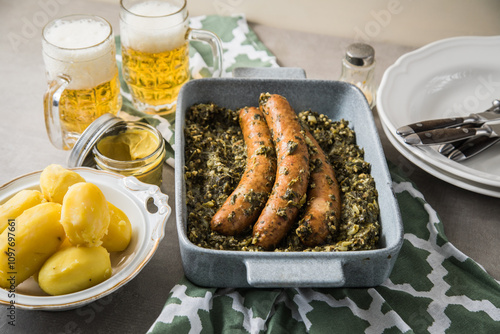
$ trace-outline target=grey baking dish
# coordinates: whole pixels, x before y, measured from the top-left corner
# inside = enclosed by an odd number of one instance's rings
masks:
[[[399,208],[392,190],[392,183],[373,117],[365,98],[358,88],[348,83],[333,81],[303,79],[207,78],[188,82],[181,90],[176,111],[175,158],[175,197],[176,219],[182,262],[186,277],[194,283],[202,286],[217,287],[364,287],[377,286],[387,279],[392,269],[403,242],[403,228]],[[199,247],[190,242],[187,236],[187,213],[185,197],[184,166],[184,135],[185,115],[193,104],[212,102],[220,106],[237,109],[244,106],[257,105],[259,96],[263,92],[282,94],[297,112],[302,110],[309,109],[326,114],[334,120],[347,119],[356,132],[358,145],[365,149],[365,159],[372,164],[372,172],[379,195],[381,234],[380,242],[381,248],[376,250],[349,252],[323,252],[319,253],[301,252],[252,252],[212,250]]]

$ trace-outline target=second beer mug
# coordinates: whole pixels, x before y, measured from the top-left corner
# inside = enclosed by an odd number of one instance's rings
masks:
[[[122,62],[124,78],[130,89],[134,106],[141,111],[153,114],[166,114],[174,112],[178,93],[183,84],[190,79],[189,64],[189,40],[197,40],[207,42],[211,47],[214,58],[213,65],[213,76],[220,76],[222,69],[222,49],[221,42],[215,34],[205,30],[189,29],[188,23],[189,19],[185,0],[121,0],[120,24],[122,49]]]
[[[120,86],[116,61],[115,43],[111,25],[105,20],[97,16],[81,15],[72,15],[54,20],[45,26],[42,33],[42,41],[43,55],[48,81],[48,88],[44,97],[44,106],[46,127],[50,139],[53,145],[61,149],[71,149],[84,130],[96,119],[100,116],[107,113],[117,114],[121,107]]]

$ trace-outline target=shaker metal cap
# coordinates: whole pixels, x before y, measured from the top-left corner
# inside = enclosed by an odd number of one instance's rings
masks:
[[[110,113],[101,116],[91,123],[85,130],[75,144],[68,158],[67,164],[69,168],[76,167],[95,167],[95,162],[91,153],[93,148],[104,134],[108,130],[114,125],[120,123],[126,123],[123,119]]]
[[[349,45],[346,51],[346,55],[345,57],[348,62],[354,65],[359,66],[368,66],[373,64],[375,52],[372,46],[364,43],[355,43],[350,45]]]

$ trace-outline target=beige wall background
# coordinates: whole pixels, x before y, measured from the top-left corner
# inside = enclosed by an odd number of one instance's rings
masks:
[[[280,28],[330,35],[368,42],[385,42],[417,47],[439,39],[456,36],[473,35],[500,35],[500,1],[495,0],[306,0],[188,0],[188,7],[191,15],[217,14],[227,15],[244,13],[249,21]],[[88,0],[93,1],[118,2],[120,0]]]
[[[245,13],[248,20],[271,26],[318,33],[368,41],[389,42],[411,46],[420,46],[442,38],[466,35],[500,35],[500,1],[496,0],[343,0],[205,0],[187,0],[192,15],[211,14],[215,13],[222,14]]]

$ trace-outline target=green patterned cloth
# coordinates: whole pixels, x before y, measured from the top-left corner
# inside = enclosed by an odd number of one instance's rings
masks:
[[[214,32],[221,39],[223,51],[223,68],[221,77],[231,77],[233,68],[240,67],[278,67],[277,60],[258,38],[248,25],[244,16],[240,15],[232,16],[223,16],[214,15],[210,16],[199,16],[190,18],[190,29],[202,29]],[[167,143],[167,154],[166,161],[170,166],[174,167],[174,143],[175,115],[159,116],[148,115],[135,109],[131,102],[130,92],[122,77],[121,64],[121,42],[119,36],[116,37],[117,55],[123,101],[122,112],[118,115],[126,120],[146,122],[156,127],[161,132]],[[194,79],[211,76],[209,68],[213,65],[213,58],[210,47],[204,43],[193,41],[190,45],[190,66],[191,74]]]
[[[410,181],[404,177],[402,172],[391,166],[393,186],[402,214],[405,234],[402,248],[390,277],[380,286],[373,288],[331,288],[239,289],[229,288],[219,289],[198,287],[185,278],[173,288],[163,310],[148,332],[153,334],[168,333],[182,334],[241,333],[407,333],[500,333],[500,285],[476,263],[453,246],[444,235],[442,223],[436,213]]]

